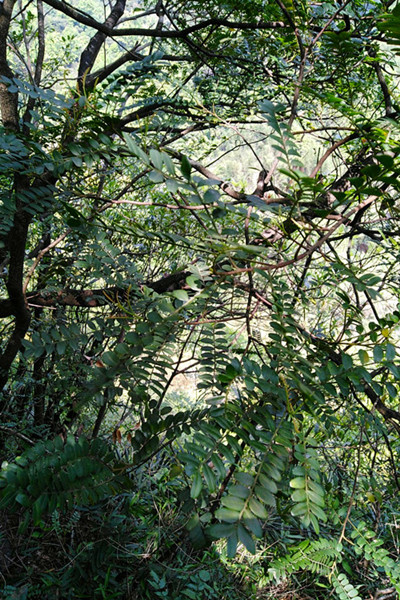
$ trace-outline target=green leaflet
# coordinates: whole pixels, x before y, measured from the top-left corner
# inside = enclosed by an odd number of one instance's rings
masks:
[[[228,495],[221,498],[221,503],[228,508],[234,509],[235,510],[239,512],[240,511],[244,508],[245,500],[236,496],[232,496]]]
[[[236,530],[236,524],[217,523],[217,524],[212,525],[207,528],[207,533],[211,536],[217,539],[230,537]]]
[[[203,485],[201,475],[199,471],[197,471],[194,475],[190,492],[190,496],[194,499],[198,497],[200,495],[202,488]]]
[[[273,494],[267,489],[264,489],[266,488],[260,486],[256,486],[255,491],[259,499],[263,502],[269,506],[275,506],[275,498]]]
[[[256,517],[258,517],[262,519],[267,519],[268,515],[268,514],[263,505],[257,500],[253,497],[251,497],[249,501],[249,505],[250,509]]]
[[[296,477],[290,481],[290,485],[292,488],[299,489],[304,489],[306,485],[306,481],[305,478],[300,477]]]
[[[204,464],[203,467],[203,474],[205,478],[208,488],[211,493],[215,492],[216,488],[216,478],[214,473],[210,467],[206,464]]]
[[[227,508],[220,508],[216,511],[215,516],[222,521],[226,521],[229,523],[233,522],[237,522],[238,519],[240,515],[240,511]]]
[[[239,524],[238,529],[238,536],[239,540],[246,548],[251,554],[255,554],[256,550],[255,543],[252,537],[243,525]]]

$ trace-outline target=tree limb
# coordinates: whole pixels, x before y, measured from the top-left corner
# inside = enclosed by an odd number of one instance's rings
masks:
[[[263,30],[278,29],[286,27],[285,23],[281,21],[271,21],[254,23],[229,21],[225,19],[213,18],[208,19],[178,31],[160,29],[134,28],[128,28],[114,29],[105,24],[100,23],[90,16],[76,9],[69,4],[61,0],[45,0],[46,4],[68,16],[78,22],[93,28],[107,36],[113,37],[132,36],[142,36],[175,39],[183,39],[190,34],[214,25],[221,26],[232,29],[247,30]]]

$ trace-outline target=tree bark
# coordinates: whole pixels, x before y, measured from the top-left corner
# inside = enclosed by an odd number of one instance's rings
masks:
[[[5,0],[0,6],[0,109],[2,122],[5,128],[17,131],[18,127],[17,93],[9,92],[7,85],[2,79],[4,77],[10,79],[14,76],[7,62],[7,38],[9,30],[13,8],[16,0]]]

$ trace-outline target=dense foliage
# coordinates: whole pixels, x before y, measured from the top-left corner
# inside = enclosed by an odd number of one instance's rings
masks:
[[[399,392],[399,152],[398,47],[400,43],[400,7],[393,1],[211,0],[94,0],[18,2],[0,1],[0,309],[1,327],[0,352],[0,567],[4,598],[281,598],[394,599],[400,591],[399,482],[400,431]]]

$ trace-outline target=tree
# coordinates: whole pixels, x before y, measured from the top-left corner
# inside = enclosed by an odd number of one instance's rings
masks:
[[[308,549],[317,553],[322,575],[329,574],[338,597],[354,597],[355,589],[339,571],[347,529],[352,527],[359,549],[367,549],[353,516],[368,512],[357,495],[364,484],[377,504],[380,487],[389,495],[399,488],[396,466],[400,414],[396,408],[399,372],[396,358],[398,213],[398,109],[395,92],[397,57],[384,40],[397,44],[399,15],[392,2],[240,2],[106,2],[104,20],[93,2],[84,10],[59,0],[37,0],[36,9],[4,0],[0,15],[1,198],[0,249],[3,333],[0,360],[2,450],[8,459],[20,444],[32,443],[20,466],[11,462],[3,472],[3,506],[22,505],[37,524],[44,514],[104,498],[129,484],[125,476],[166,451],[182,481],[182,495],[192,542],[200,546],[211,539],[228,538],[228,553],[233,556],[240,541],[251,553],[270,518],[317,536]],[[196,396],[184,410],[175,410],[168,396],[178,376],[193,371],[197,377]],[[131,458],[123,466],[113,461],[108,420],[113,412],[114,443],[123,432],[131,447]],[[367,548],[398,590],[399,578],[389,556]],[[348,481],[338,466],[348,444],[354,448]],[[39,467],[50,474],[43,485],[33,486]],[[63,56],[56,56],[53,45],[62,37]],[[68,30],[82,42],[79,53]],[[296,563],[311,569],[312,559]],[[343,480],[351,496],[346,505]]]

